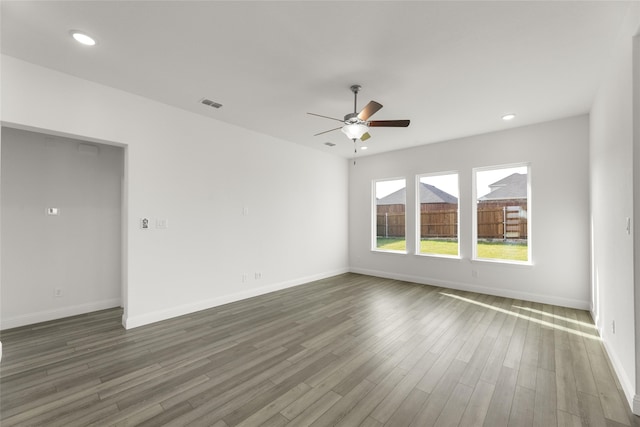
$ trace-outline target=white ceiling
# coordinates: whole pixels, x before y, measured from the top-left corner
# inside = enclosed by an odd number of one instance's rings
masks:
[[[372,128],[366,155],[581,114],[588,111],[630,2],[505,2],[373,2],[301,1],[297,2],[141,1],[40,1],[2,1],[1,5],[2,53],[120,89],[219,120],[345,157],[353,154],[353,143],[338,131],[314,137],[315,133],[341,125],[337,122],[307,115],[306,111],[339,118],[354,110],[350,84],[362,84],[358,109],[373,98],[385,106],[372,119],[411,119],[410,128]],[[71,29],[81,29],[98,38],[98,45],[90,49],[75,43],[68,34]],[[198,103],[204,96],[224,105],[218,111]],[[503,123],[502,114],[516,112],[516,120]],[[331,149],[323,144],[329,141],[338,144]]]

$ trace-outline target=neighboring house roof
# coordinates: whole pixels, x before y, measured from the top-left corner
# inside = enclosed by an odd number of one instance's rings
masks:
[[[420,203],[450,203],[455,204],[459,201],[456,197],[434,186],[420,182]],[[406,204],[406,187],[375,201],[377,205],[387,205]]]
[[[420,183],[420,203],[447,203],[458,204],[458,198],[432,185],[424,183]]]
[[[490,185],[491,191],[477,200],[482,201],[489,201],[511,199],[527,199],[527,175],[525,174],[514,173]]]
[[[389,205],[406,204],[406,187],[405,187],[390,194],[382,198],[376,200],[376,205]]]

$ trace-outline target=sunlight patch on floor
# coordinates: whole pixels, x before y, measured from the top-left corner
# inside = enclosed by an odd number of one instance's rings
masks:
[[[574,329],[568,328],[564,326],[555,324],[547,321],[538,319],[516,312],[476,301],[471,299],[448,293],[440,292],[440,294],[449,297],[464,301],[473,304],[520,318],[551,328],[563,331],[586,338],[600,341],[599,336]]]
[[[531,308],[513,305],[512,307],[520,310],[524,310],[550,317],[564,321],[572,323],[595,330],[596,326],[594,324],[580,321],[575,319],[568,318],[539,310]]]

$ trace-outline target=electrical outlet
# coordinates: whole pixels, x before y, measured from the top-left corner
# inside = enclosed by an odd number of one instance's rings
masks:
[[[478,278],[479,276],[479,272],[476,270],[472,270],[471,275],[473,276],[471,277]]]
[[[54,297],[62,297],[62,289],[58,288],[54,288]]]
[[[262,273],[260,272],[256,272],[255,275],[255,280],[257,280],[261,279]]]

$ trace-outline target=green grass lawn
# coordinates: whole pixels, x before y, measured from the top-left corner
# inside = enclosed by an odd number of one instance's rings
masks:
[[[478,243],[478,244],[478,258],[511,260],[516,261],[527,261],[528,252],[527,243],[483,242]],[[421,253],[428,254],[451,255],[455,256],[458,255],[458,243],[455,241],[431,239],[421,239]],[[398,238],[377,238],[377,249],[388,250],[406,251],[406,240]]]
[[[526,243],[515,243],[493,242],[479,242],[477,250],[478,258],[497,259],[520,261],[527,261],[528,253],[528,248]]]
[[[385,250],[406,251],[406,240],[398,238],[377,238],[377,243],[376,247],[379,249]]]
[[[444,255],[449,255],[458,256],[458,241],[442,240],[422,239],[420,252],[422,253]]]

